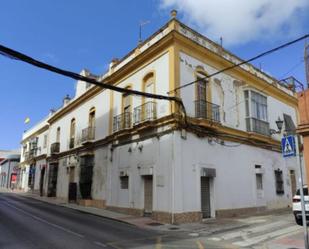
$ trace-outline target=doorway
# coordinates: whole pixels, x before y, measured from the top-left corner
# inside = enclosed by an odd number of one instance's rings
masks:
[[[43,188],[44,180],[45,172],[45,168],[44,166],[41,170],[40,181],[40,196],[43,196]]]
[[[47,196],[50,197],[56,197],[57,178],[58,176],[58,164],[50,164],[49,167],[50,167],[49,169],[48,186],[48,191]]]
[[[211,213],[210,196],[210,178],[208,177],[202,176],[201,179],[201,204],[202,218],[209,218],[211,217]]]
[[[153,176],[151,175],[146,175],[148,176],[144,176],[144,215],[146,215],[146,216],[151,214],[153,210]]]

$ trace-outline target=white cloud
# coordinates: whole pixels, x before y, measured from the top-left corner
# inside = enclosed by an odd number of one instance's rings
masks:
[[[167,9],[176,8],[179,13],[183,14],[185,21],[195,25],[207,36],[217,41],[222,36],[224,39],[224,43],[230,45],[241,44],[261,39],[266,40],[276,38],[283,35],[292,36],[298,35],[302,28],[300,13],[308,13],[309,9],[309,0],[160,0],[163,8]]]

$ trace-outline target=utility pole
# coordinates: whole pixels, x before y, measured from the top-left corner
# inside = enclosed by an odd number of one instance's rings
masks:
[[[300,172],[300,192],[301,202],[302,218],[304,233],[304,239],[305,249],[309,249],[308,232],[307,227],[307,223],[305,211],[305,203],[303,189],[304,184],[303,183],[303,176],[302,163],[299,148],[299,144],[298,135],[295,135],[295,142],[296,156],[297,162]]]

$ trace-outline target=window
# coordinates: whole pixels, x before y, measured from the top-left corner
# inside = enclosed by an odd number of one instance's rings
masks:
[[[126,129],[131,127],[131,104],[132,98],[131,100],[131,95],[127,93],[124,93],[122,96],[122,100],[123,114],[122,123],[122,127]],[[127,87],[127,89],[130,89],[130,87]]]
[[[59,144],[60,140],[60,127],[57,128],[56,137],[56,142],[58,142]]]
[[[95,109],[94,107],[90,109],[89,114],[89,127],[95,127]]]
[[[257,190],[263,190],[263,181],[262,174],[258,173],[256,175],[256,186]]]
[[[43,148],[46,148],[47,146],[47,134],[45,134],[44,137],[43,144]]]
[[[74,118],[71,120],[70,133],[69,147],[70,149],[74,148],[75,140],[75,136],[76,122]]]
[[[121,189],[128,189],[129,183],[129,177],[127,176],[121,176],[120,179],[120,185]]]
[[[284,188],[283,175],[282,170],[278,169],[274,171],[275,175],[275,179],[276,193],[279,195],[284,194]]]
[[[269,125],[268,121],[267,104],[267,97],[254,91],[250,90],[246,90],[244,93],[245,101],[246,119],[246,123],[247,131],[254,132],[264,135],[269,135]]]

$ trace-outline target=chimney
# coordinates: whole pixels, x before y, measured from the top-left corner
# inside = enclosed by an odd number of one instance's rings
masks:
[[[68,94],[63,98],[63,106],[65,106],[69,103],[71,99]]]

